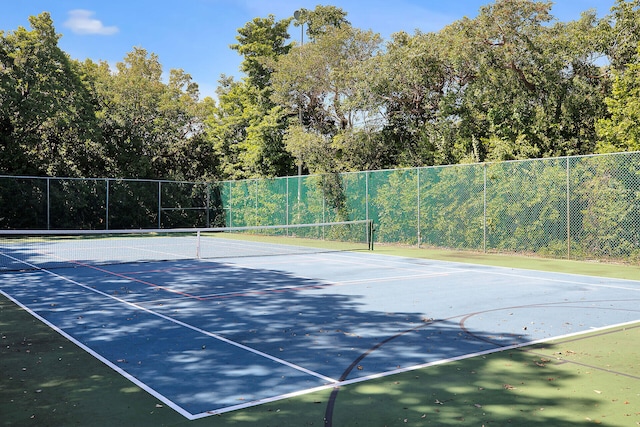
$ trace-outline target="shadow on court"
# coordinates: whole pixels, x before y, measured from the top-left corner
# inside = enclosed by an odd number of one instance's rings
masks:
[[[626,366],[628,373],[637,373],[638,346],[621,344],[640,342],[640,327],[601,337],[587,337],[576,343],[562,343],[536,347],[534,352],[514,350],[478,357],[342,387],[333,416],[334,425],[404,426],[457,425],[583,425],[593,423],[608,425],[626,425],[640,421],[632,406],[637,398],[636,380],[600,370],[615,361],[614,366]],[[322,391],[211,417],[189,421],[44,325],[0,295],[0,330],[3,344],[0,348],[0,410],[3,425],[86,425],[101,426],[124,425],[151,426],[252,426],[256,425],[303,426],[322,425],[330,390]],[[568,362],[573,360],[596,366],[588,369]],[[561,360],[551,356],[563,353]]]
[[[240,406],[252,401],[267,399],[324,386],[334,381],[357,378],[487,350],[524,341],[526,337],[492,331],[473,331],[473,336],[461,330],[457,322],[425,317],[422,312],[382,312],[370,310],[363,295],[347,294],[338,286],[273,270],[240,267],[224,263],[183,261],[172,263],[128,264],[108,267],[61,269],[51,273],[37,271],[3,275],[3,291],[83,345],[112,367],[132,377],[141,386],[191,415]]]

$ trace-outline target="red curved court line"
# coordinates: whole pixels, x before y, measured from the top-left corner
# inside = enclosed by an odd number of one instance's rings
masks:
[[[481,314],[491,312],[524,308],[546,306],[554,306],[561,307],[568,302],[565,301],[560,302],[541,304],[539,303],[497,308],[464,314],[452,316],[442,319],[432,319],[425,323],[390,336],[372,346],[355,359],[343,373],[338,380],[340,382],[344,381],[354,368],[366,357],[383,346],[399,337],[411,332],[445,321],[450,321],[457,318],[462,318],[459,322],[460,329],[472,337],[479,340],[496,346],[500,348],[508,347],[477,336],[467,330],[464,324],[468,318]],[[340,384],[333,388],[328,400],[324,415],[325,427],[333,427],[333,414],[340,388]],[[580,301],[581,304],[595,301]],[[596,300],[599,302],[605,302],[611,300]],[[579,309],[585,307],[575,307]]]

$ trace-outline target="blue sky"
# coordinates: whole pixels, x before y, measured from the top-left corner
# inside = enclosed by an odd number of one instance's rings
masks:
[[[242,77],[238,69],[242,58],[227,46],[236,42],[237,29],[256,17],[265,17],[273,13],[280,20],[292,15],[296,8],[314,9],[317,4],[338,6],[348,13],[347,19],[357,28],[374,30],[386,39],[394,32],[406,31],[412,34],[416,28],[426,32],[435,31],[465,16],[475,17],[480,7],[493,2],[489,0],[223,0],[2,0],[0,7],[0,31],[13,31],[20,26],[29,28],[28,17],[45,11],[51,14],[56,31],[63,35],[58,45],[74,59],[105,60],[112,64],[119,62],[136,46],[157,54],[166,74],[171,68],[182,68],[198,83],[203,96],[213,95],[221,74]],[[595,8],[600,16],[606,15],[616,0],[556,0],[552,12],[562,22],[578,19],[582,11]],[[290,33],[293,39],[300,40],[300,29],[292,27]]]

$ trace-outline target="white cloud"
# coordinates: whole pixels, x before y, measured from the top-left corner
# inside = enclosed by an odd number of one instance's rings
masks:
[[[69,19],[64,24],[64,26],[71,29],[74,33],[81,34],[111,35],[116,33],[120,30],[115,26],[105,26],[100,20],[93,18],[94,12],[87,10],[78,9],[69,11]]]

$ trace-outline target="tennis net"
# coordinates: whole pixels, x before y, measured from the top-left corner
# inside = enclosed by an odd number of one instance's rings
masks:
[[[77,267],[88,265],[103,265],[142,262],[280,255],[295,254],[306,254],[329,251],[366,250],[373,249],[373,224],[370,220],[327,223],[269,226],[206,228],[190,229],[122,230],[0,230],[0,272]]]

